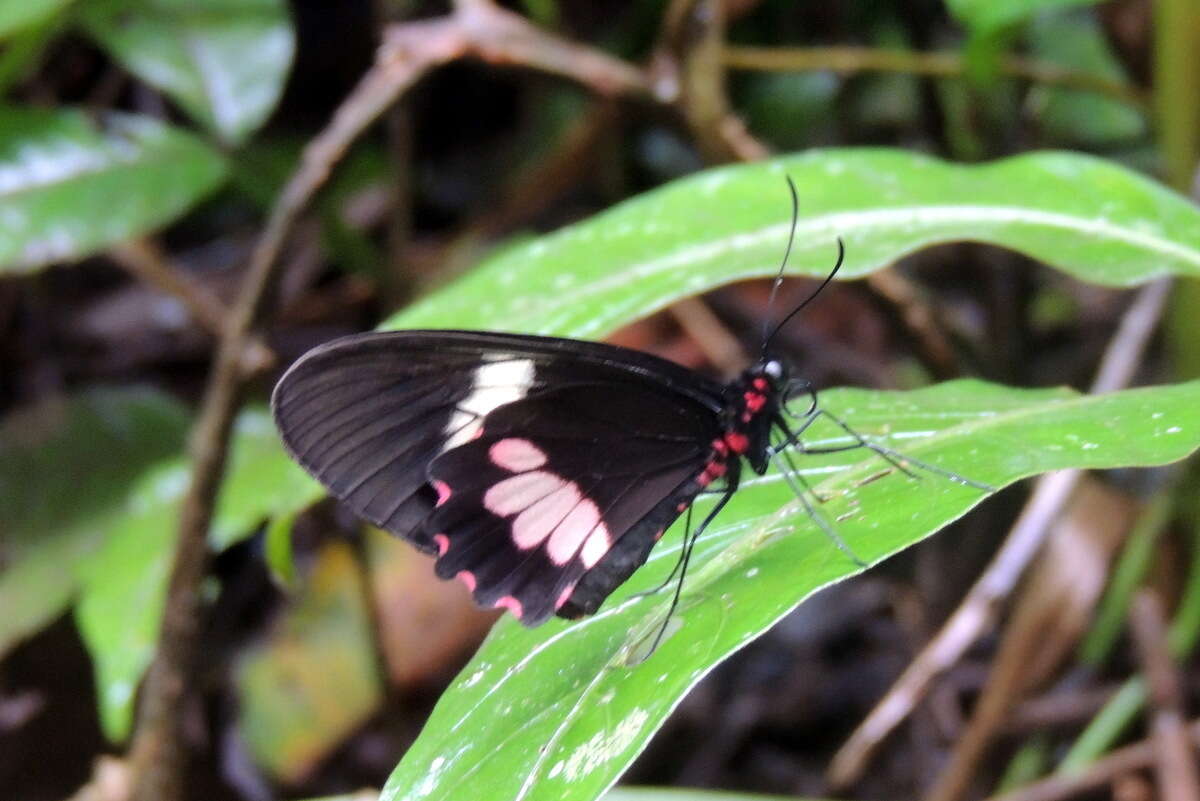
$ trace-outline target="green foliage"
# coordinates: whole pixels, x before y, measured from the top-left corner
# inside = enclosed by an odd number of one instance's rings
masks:
[[[407,753],[382,794],[386,800],[454,798],[469,781],[480,800],[594,798],[615,781],[691,687],[730,654],[758,635],[815,591],[863,569],[835,547],[806,514],[780,476],[771,473],[744,486],[697,545],[674,623],[657,651],[639,663],[670,605],[670,592],[637,599],[636,594],[660,583],[678,558],[680,526],[674,527],[648,561],[592,618],[574,623],[556,621],[532,631],[504,618],[440,702],[420,739]],[[975,381],[956,381],[912,392],[830,391],[822,394],[822,405],[852,423],[860,432],[909,456],[999,487],[1047,470],[1159,464],[1181,459],[1200,446],[1200,382],[1086,397],[1064,389],[1021,390]],[[894,472],[881,478],[879,458],[855,455],[805,456],[800,470],[825,502],[819,508],[859,558],[872,565],[932,533],[986,499],[986,493],[925,472],[918,481]],[[848,440],[833,427],[813,432],[812,444],[839,444]]]
[[[0,168],[5,178],[0,194],[5,213],[0,219],[0,272],[30,270],[64,260],[75,259],[168,223],[212,190],[225,177],[222,157],[191,134],[145,117],[110,113],[97,124],[80,112],[0,108]]]
[[[239,144],[263,122],[279,98],[294,53],[294,37],[284,0],[85,0],[78,9],[83,28],[116,59],[146,83],[164,91],[198,121],[229,143]]]
[[[639,196],[586,221],[504,251],[447,288],[390,317],[383,328],[455,327],[487,328],[596,338],[683,298],[736,280],[773,275],[785,246],[790,220],[785,175],[791,176],[799,190],[800,216],[789,272],[823,276],[833,264],[837,236],[847,244],[841,278],[859,277],[932,244],[969,240],[1015,249],[1088,282],[1127,287],[1164,274],[1200,276],[1200,212],[1184,198],[1129,170],[1101,159],[1065,152],[1034,153],[976,166],[951,164],[919,154],[887,149],[828,149],[756,163],[709,170]]]

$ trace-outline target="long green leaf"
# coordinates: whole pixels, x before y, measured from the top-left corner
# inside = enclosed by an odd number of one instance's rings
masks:
[[[9,108],[0,108],[0,244],[0,272],[31,270],[55,262],[79,258],[129,237],[145,233],[173,220],[219,184],[224,174],[224,160],[194,136],[146,117],[110,113],[97,125],[81,112]]]
[[[678,525],[652,554],[650,561],[591,618],[575,623],[557,621],[535,630],[526,629],[504,618],[440,702],[423,733],[391,777],[382,798],[433,801],[460,797],[467,786],[475,799],[591,799],[599,796],[622,772],[689,689],[724,658],[766,629],[811,593],[861,570],[809,520],[778,474],[748,481],[698,544],[679,607],[662,645],[643,663],[637,664],[668,611],[670,593],[634,598],[663,579],[679,555]],[[1104,396],[1082,396],[1068,390],[1017,390],[966,379],[908,393],[837,390],[824,393],[822,402],[867,435],[910,456],[999,487],[1046,470],[1159,464],[1183,458],[1200,446],[1200,382],[1128,391]],[[872,565],[941,528],[987,498],[986,493],[921,469],[919,481],[894,471],[880,477],[882,461],[868,457],[804,456],[802,472],[826,502],[819,508],[858,557]],[[810,446],[848,441],[833,427],[811,433]]]
[[[740,279],[768,276],[776,271],[787,240],[790,210],[784,176],[791,176],[799,188],[800,218],[789,272],[820,276],[832,267],[837,236],[847,244],[842,279],[862,276],[932,244],[969,240],[1012,248],[1091,283],[1127,287],[1165,274],[1200,276],[1200,211],[1183,197],[1127,169],[1096,158],[1064,152],[1035,153],[977,166],[954,165],[913,153],[879,149],[838,149],[710,170],[640,196],[581,223],[503,252],[442,291],[390,318],[384,328],[452,327],[487,328],[596,338],[682,298]]]

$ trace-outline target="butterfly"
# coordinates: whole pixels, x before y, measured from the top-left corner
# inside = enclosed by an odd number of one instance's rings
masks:
[[[815,390],[767,351],[774,334],[833,279],[845,255],[839,239],[837,264],[817,289],[764,337],[760,358],[727,384],[656,356],[615,345],[571,339],[481,331],[421,330],[367,333],[340,338],[304,354],[280,379],[271,398],[274,417],[286,447],[299,463],[357,515],[436,556],[435,571],[440,578],[462,580],[480,606],[506,609],[528,627],[556,616],[572,619],[591,614],[644,562],[667,528],[703,493],[718,497],[699,525],[688,529],[678,564],[673,612],[695,541],[736,492],[745,467],[761,475],[776,461],[811,515],[842,550],[851,553],[806,498],[811,495],[788,453],[826,453],[867,447],[910,476],[912,463],[981,488],[951,472],[910,459],[862,437],[818,404]],[[822,416],[846,432],[847,444],[809,449],[800,438]],[[789,401],[804,394],[810,398],[806,413],[790,414]]]

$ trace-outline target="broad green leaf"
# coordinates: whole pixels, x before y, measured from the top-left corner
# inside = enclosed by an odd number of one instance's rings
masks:
[[[0,573],[0,657],[11,647],[61,614],[78,590],[80,567],[102,546],[109,527],[125,508],[129,486],[154,465],[181,449],[188,419],[184,407],[165,396],[145,388],[93,389],[76,397],[51,400],[9,415],[0,426],[0,518],[3,522],[5,568]]]
[[[498,329],[596,338],[685,297],[740,279],[772,275],[777,269],[788,236],[790,206],[783,176],[790,175],[799,189],[800,215],[789,272],[821,276],[833,265],[839,235],[847,247],[840,278],[860,277],[917,250],[939,243],[969,240],[1015,249],[1088,282],[1127,287],[1165,274],[1200,276],[1200,211],[1183,197],[1135,173],[1100,159],[1061,151],[1024,155],[976,166],[955,165],[913,153],[882,149],[835,149],[710,170],[637,197],[579,224],[504,251],[461,279],[387,320],[383,328],[453,327]]]
[[[8,0],[0,3],[0,42],[15,33],[44,22],[67,6],[70,0]]]
[[[236,672],[240,703],[239,729],[257,763],[283,782],[295,782],[310,771],[320,759],[373,711],[383,696],[373,643],[364,577],[348,544],[333,542],[321,550],[305,582],[305,590],[275,625],[268,640],[247,650],[239,660]]]
[[[190,134],[145,117],[117,114],[105,115],[99,125],[80,112],[9,108],[0,108],[0,226],[0,272],[32,270],[54,262],[80,258],[109,245],[159,227],[175,219],[220,182],[225,172],[222,157]]]
[[[1003,0],[999,2],[995,0],[947,0],[946,4],[951,14],[977,35],[988,35],[1001,29],[1016,25],[1029,19],[1039,12],[1086,5],[1095,5],[1099,0]]]
[[[1038,87],[1032,91],[1028,101],[1045,135],[1052,141],[1071,143],[1094,143],[1131,142],[1145,134],[1148,122],[1135,107],[1094,93],[1051,87]],[[1029,27],[1030,50],[1034,55],[1051,63],[1084,71],[1099,77],[1122,80],[1126,77],[1094,15],[1079,13],[1039,16]]]
[[[455,799],[469,786],[475,799],[595,799],[616,780],[687,691],[723,659],[758,635],[816,590],[862,570],[811,522],[779,474],[748,479],[697,545],[680,604],[660,648],[639,664],[669,607],[669,591],[638,599],[633,594],[661,583],[678,557],[680,527],[676,526],[641,569],[593,617],[572,623],[557,620],[532,631],[505,617],[439,703],[424,731],[390,778],[382,799]],[[822,404],[872,438],[909,456],[998,487],[1047,470],[1161,464],[1183,458],[1200,446],[1200,382],[1085,397],[1066,389],[1020,390],[965,379],[913,392],[829,391],[822,394]],[[855,451],[832,456],[804,456],[801,465],[805,478],[825,500],[819,510],[859,558],[873,565],[955,520],[989,495],[918,467],[916,481],[886,467],[876,456]],[[832,424],[805,439],[811,447],[849,441]]]
[[[95,556],[88,562],[76,619],[94,662],[103,731],[113,742],[125,738],[131,721],[133,692],[151,659],[160,624],[166,583],[178,522],[178,508],[189,482],[188,462],[179,452],[153,471],[130,483],[121,511],[105,523]],[[222,547],[237,536],[247,535],[264,519],[297,505],[296,497],[316,497],[315,484],[280,453],[268,413],[259,407],[244,410],[236,422],[228,471],[212,525],[211,537],[215,547]]]
[[[295,48],[294,35],[284,0],[87,0],[80,4],[81,21],[88,32],[109,52],[143,80],[167,93],[195,118],[230,143],[240,143],[264,121],[280,97]]]

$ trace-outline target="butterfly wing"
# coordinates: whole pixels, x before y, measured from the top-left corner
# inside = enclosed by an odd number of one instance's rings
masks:
[[[458,331],[412,331],[357,335],[332,342],[305,355],[283,376],[272,398],[275,417],[284,441],[297,460],[358,515],[438,555],[437,574],[464,580],[482,605],[507,607],[530,626],[557,612],[569,617],[589,613],[646,558],[657,537],[695,493],[694,477],[704,467],[710,442],[719,435],[722,387],[676,364],[617,346],[563,339]]]

